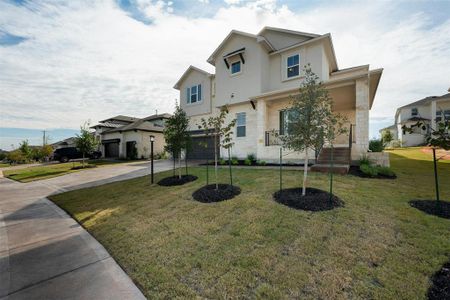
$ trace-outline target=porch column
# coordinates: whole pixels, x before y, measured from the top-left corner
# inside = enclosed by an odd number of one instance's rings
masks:
[[[266,128],[267,110],[267,106],[265,101],[263,100],[259,100],[257,101],[256,110],[256,152],[257,158],[260,159],[264,157],[265,147],[265,134]]]
[[[431,128],[435,130],[436,128],[436,101],[431,101]],[[442,115],[441,117],[443,117]]]
[[[364,78],[356,80],[356,88],[355,86],[356,95],[355,134],[356,143],[355,144],[355,151],[352,151],[352,159],[359,159],[361,155],[368,151],[369,137],[369,95],[368,78]]]

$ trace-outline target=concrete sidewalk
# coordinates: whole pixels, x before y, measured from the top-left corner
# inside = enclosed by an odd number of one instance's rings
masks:
[[[0,299],[146,299],[126,274],[102,246],[74,220],[58,207],[46,198],[50,194],[108,183],[147,175],[149,171],[149,163],[140,163],[123,164],[83,171],[45,180],[26,183],[20,183],[4,178],[0,178]],[[155,165],[155,173],[171,169],[172,161],[157,161]]]

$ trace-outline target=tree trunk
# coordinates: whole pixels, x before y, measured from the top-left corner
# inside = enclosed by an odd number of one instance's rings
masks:
[[[214,136],[214,141],[215,157],[215,178],[216,186],[216,190],[218,190],[218,163],[217,158],[218,160],[217,149],[217,135]]]
[[[176,154],[177,153],[173,152],[173,177],[175,177],[176,162]]]
[[[181,158],[181,151],[179,151],[179,161],[178,159],[179,165],[179,174],[178,176],[180,180],[182,176]]]
[[[82,162],[82,168],[84,168],[84,165],[85,155],[83,151]]]
[[[302,196],[305,196],[306,194],[306,185],[307,181],[308,163],[308,148],[306,148],[305,151],[304,172],[303,179],[302,193]]]

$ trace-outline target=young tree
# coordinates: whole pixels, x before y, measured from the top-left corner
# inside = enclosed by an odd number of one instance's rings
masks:
[[[403,134],[407,133],[405,132],[412,133],[415,127],[421,128],[423,130],[429,129],[429,134],[426,135],[426,140],[428,145],[432,147],[433,155],[433,160],[435,183],[436,199],[439,204],[439,200],[440,202],[439,187],[437,168],[437,162],[441,158],[436,158],[436,149],[441,148],[445,150],[450,150],[450,119],[445,117],[443,113],[440,114],[444,117],[441,120],[436,122],[436,127],[435,129],[429,126],[422,121],[419,121],[409,127],[405,125],[402,126]]]
[[[210,117],[207,119],[202,118],[200,122],[202,124],[198,124],[198,128],[210,132],[214,138],[214,151],[215,159],[214,157],[215,165],[215,174],[216,190],[218,190],[218,148],[221,147],[228,150],[233,145],[232,138],[233,133],[232,129],[236,123],[236,119],[231,120],[226,126],[225,124],[228,113],[227,107],[222,107],[218,116],[214,117]]]
[[[385,146],[389,144],[393,139],[393,136],[391,131],[387,129],[386,129],[382,131],[381,136],[382,141],[384,145]]]
[[[178,157],[179,167],[179,173],[178,177],[181,179],[182,174],[181,161],[181,154],[183,149],[187,150],[191,143],[191,139],[190,135],[188,131],[189,124],[189,120],[186,115],[186,114],[176,102],[175,112],[166,122],[164,131],[164,135],[166,143],[165,150],[169,152],[173,153],[174,157]]]
[[[84,169],[84,162],[86,154],[87,154],[95,150],[98,144],[98,142],[95,137],[89,130],[89,125],[90,124],[86,123],[84,125],[80,127],[80,134],[76,134],[76,146],[78,150],[82,153],[82,166]]]
[[[33,151],[29,144],[28,140],[25,140],[21,142],[19,146],[19,150],[20,150],[23,156],[27,161],[32,159],[33,153],[32,153]]]
[[[305,80],[301,83],[298,95],[291,96],[291,106],[289,110],[288,118],[286,126],[288,131],[279,137],[284,148],[291,149],[298,152],[304,152],[305,157],[304,164],[304,171],[302,187],[302,195],[306,196],[306,190],[308,170],[308,165],[310,150],[315,150],[318,146],[323,145],[326,138],[327,128],[324,124],[326,120],[330,119],[331,114],[331,107],[332,101],[327,91],[320,81],[318,76],[312,71],[309,65],[304,67]]]

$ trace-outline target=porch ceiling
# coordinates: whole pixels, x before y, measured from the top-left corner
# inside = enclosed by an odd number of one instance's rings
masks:
[[[341,87],[331,88],[329,89],[329,93],[331,97],[333,100],[333,110],[344,110],[355,109],[356,97],[355,86],[353,83],[352,85],[340,86]]]

